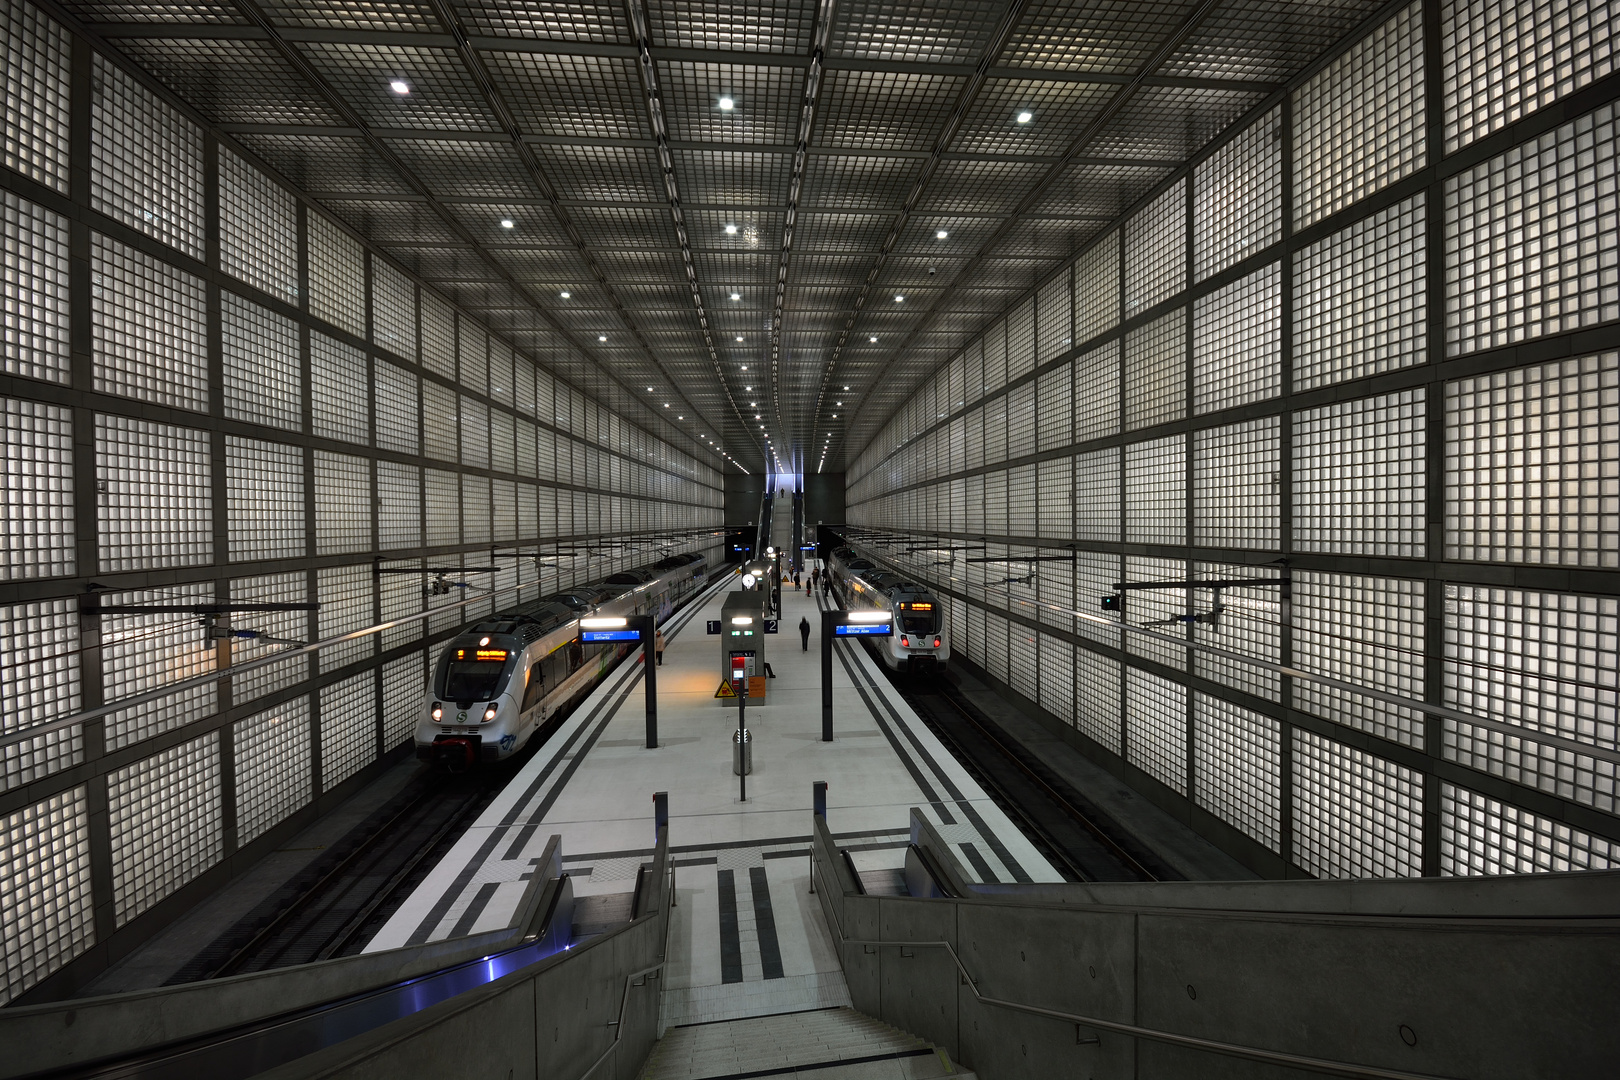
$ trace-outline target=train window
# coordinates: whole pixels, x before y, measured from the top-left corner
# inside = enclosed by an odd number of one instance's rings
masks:
[[[905,630],[914,633],[931,633],[938,629],[938,616],[933,610],[915,611],[908,605],[902,608],[902,625]]]
[[[543,669],[545,661],[541,660],[533,664],[529,670],[528,681],[520,711],[527,711],[539,703],[543,696],[545,682]]]
[[[447,665],[442,697],[455,701],[487,701],[498,695],[506,665],[505,660],[452,660]]]

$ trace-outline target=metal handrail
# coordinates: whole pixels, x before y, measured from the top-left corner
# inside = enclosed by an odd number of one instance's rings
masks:
[[[1252,656],[1223,649],[1187,638],[1180,638],[1120,620],[1068,609],[1056,604],[1031,601],[1029,606],[1116,630],[1124,630],[1181,648],[1187,648],[1216,657],[1241,663],[1300,681],[1310,682],[1415,711],[1494,731],[1508,736],[1562,749],[1620,765],[1620,749],[1612,749],[1529,728],[1514,725],[1434,703],[1426,702]],[[898,568],[901,564],[878,553],[857,539],[879,561]]]
[[[623,1027],[623,1021],[628,1002],[628,993],[637,977],[649,979],[666,965],[668,954],[668,936],[672,921],[668,916],[670,903],[662,913],[665,919],[665,933],[664,950],[658,963],[627,975],[621,995],[621,1001],[616,1019],[606,1024],[614,1029],[614,1038],[608,1048],[580,1075],[579,1080],[586,1080],[619,1048]],[[675,889],[673,864],[671,860],[670,871],[669,897],[672,902]]]
[[[1450,1080],[1437,1074],[1419,1073],[1328,1060],[1142,1027],[1126,1023],[1039,1007],[989,996],[983,993],[951,943],[947,941],[901,941],[853,938],[846,936],[834,903],[822,905],[829,912],[842,943],[876,947],[941,948],[948,952],[961,979],[981,1004],[1048,1018],[1115,1033],[1227,1056],[1308,1070],[1329,1075],[1376,1080]],[[815,860],[824,865],[825,860]]]
[[[221,669],[77,712],[67,716],[0,735],[0,749],[134,707],[309,654],[346,642],[374,635],[396,627],[429,619],[465,605],[538,587],[537,581],[479,593],[405,616]]]

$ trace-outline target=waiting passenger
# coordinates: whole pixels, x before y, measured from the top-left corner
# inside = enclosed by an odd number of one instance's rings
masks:
[[[654,647],[656,666],[661,666],[663,659],[665,648],[665,640],[661,629],[655,630]]]
[[[808,651],[808,641],[811,630],[811,625],[808,621],[807,617],[801,617],[801,621],[799,625],[799,630],[801,637],[802,651]]]

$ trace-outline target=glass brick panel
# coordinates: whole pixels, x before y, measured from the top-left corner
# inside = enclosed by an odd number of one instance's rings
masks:
[[[1292,735],[1293,763],[1293,861],[1319,878],[1415,877],[1421,874],[1421,827],[1423,775],[1384,759],[1296,728]]]
[[[1124,317],[1129,318],[1142,312],[1182,290],[1186,284],[1186,181],[1184,177],[1167,189],[1126,223],[1124,235],[1125,263]]]
[[[512,414],[492,407],[489,411],[490,426],[489,441],[489,467],[496,472],[510,474],[517,470],[514,455],[515,429],[516,419]]]
[[[1202,546],[1232,548],[1275,549],[1280,541],[1280,474],[1279,417],[1269,417],[1246,423],[1194,432],[1193,493],[1194,543]]]
[[[68,191],[69,159],[71,40],[67,30],[29,3],[12,2],[0,9],[0,40],[4,46],[3,114],[0,121],[0,164],[65,195]]]
[[[1083,690],[1076,695],[1075,710],[1075,725],[1077,729],[1114,753],[1121,753],[1122,738],[1121,712],[1122,704],[1121,694],[1122,666],[1118,660],[1081,646],[1075,649],[1075,685]]]
[[[1197,803],[1275,852],[1280,848],[1280,726],[1278,721],[1202,693],[1194,693],[1194,771]]]
[[[1023,457],[1035,452],[1037,446],[1036,382],[1026,382],[1006,395],[1007,435],[1006,459],[1011,460]]]
[[[1445,149],[1448,154],[1612,73],[1615,29],[1620,23],[1620,12],[1608,0],[1546,0],[1533,4],[1494,0],[1450,0],[1442,5]]]
[[[1182,795],[1186,795],[1187,737],[1187,691],[1185,686],[1135,668],[1126,669],[1125,716],[1127,759]]]
[[[377,466],[378,508],[378,547],[383,550],[418,547],[422,542],[421,513],[421,471],[415,466],[379,460]]]
[[[482,476],[462,474],[460,478],[462,517],[462,542],[469,544],[486,544],[492,541],[491,500],[490,479]],[[588,518],[593,524],[592,532],[601,532],[611,528],[611,523],[603,522],[600,515],[594,513]]]
[[[1074,461],[1074,538],[1082,540],[1118,542],[1121,538],[1124,505],[1121,495],[1120,448],[1109,448],[1077,456]]]
[[[1073,443],[1073,430],[1074,410],[1072,396],[1073,367],[1069,364],[1065,364],[1040,376],[1036,398],[1039,410],[1038,438],[1040,451],[1065,447]],[[939,456],[935,454],[930,457],[936,464]]]
[[[91,162],[90,195],[93,208],[199,260],[205,256],[202,132],[164,102],[98,53],[94,57],[90,136]]]
[[[311,212],[306,217],[309,269],[309,310],[315,316],[357,337],[365,337],[365,254],[361,243],[321,214]]]
[[[1395,15],[1320,71],[1293,95],[1295,223],[1300,228],[1323,218],[1426,166],[1422,5],[1415,2]]]
[[[80,706],[79,604],[73,599],[57,599],[0,606],[0,654],[6,658],[0,670],[0,695],[8,706],[0,716],[0,734],[10,734],[75,712]],[[31,741],[13,744],[0,751],[0,791],[6,791],[82,760],[82,733],[79,727],[40,735]]]
[[[1149,324],[1130,332],[1126,337],[1124,370],[1126,430],[1134,430],[1178,419],[1186,413],[1187,340],[1185,308],[1177,308]]]
[[[1074,645],[1042,633],[1039,638],[1039,662],[1036,672],[1037,678],[1038,704],[1061,720],[1072,725],[1074,721],[1075,684],[1074,679]],[[1095,688],[1088,685],[1085,692],[1092,693]]]
[[[1038,511],[1037,534],[1043,537],[1065,541],[1075,538],[1073,507],[1074,479],[1072,459],[1054,459],[1040,462],[1038,466]]]
[[[379,258],[372,257],[373,336],[375,344],[401,357],[412,360],[417,356],[416,285],[401,271]]]
[[[0,1005],[4,1005],[89,948],[95,942],[90,860],[89,810],[86,789],[81,785],[0,817],[0,895],[6,896],[7,914],[0,927]]]
[[[300,697],[237,722],[234,729],[237,839],[242,846],[252,841],[311,799],[310,722],[308,697]]]
[[[108,780],[115,923],[124,925],[216,863],[223,854],[223,836],[218,732],[211,733],[111,773]]]
[[[1247,128],[1196,167],[1194,182],[1194,209],[1195,279],[1201,280],[1281,239],[1282,203],[1281,166],[1281,111],[1278,107]]]
[[[1193,413],[1201,414],[1277,396],[1281,392],[1280,343],[1281,284],[1279,264],[1274,263],[1257,272],[1196,300],[1194,308],[1193,375]]]
[[[73,508],[73,436],[69,409],[10,398],[0,398],[0,417],[4,423],[4,495],[6,511],[0,557],[0,580],[10,581],[71,575],[76,569],[76,547]]]
[[[484,402],[464,396],[459,399],[461,451],[460,456],[462,464],[473,467],[490,468],[490,431],[489,408]]]
[[[1444,876],[1473,876],[1620,869],[1620,845],[1562,823],[1452,784],[1441,784],[1440,841],[1440,873]]]
[[[306,554],[303,451],[297,447],[227,436],[226,440],[227,504],[230,556],[231,561],[294,557]]]
[[[366,358],[360,350],[313,330],[310,335],[312,414],[315,434],[364,445],[368,442],[370,425],[368,417]],[[378,422],[380,428],[386,418],[397,424],[402,419],[397,415],[387,415],[379,401]],[[414,380],[378,359],[378,369],[387,367],[398,374],[400,383]],[[411,397],[411,431],[415,431],[414,388]],[[398,394],[399,385],[391,385],[388,390]],[[401,406],[397,400],[388,404],[397,410]]]
[[[1615,568],[1620,562],[1620,353],[1610,353],[1457,380],[1446,385],[1446,555],[1447,559]]]
[[[100,414],[96,418],[99,565],[102,572],[149,569],[154,567],[204,565],[213,561],[213,537],[209,436],[201,431]]]
[[[101,615],[101,653],[103,694],[106,701],[113,702],[215,671],[217,649],[205,640],[196,616],[171,612]],[[117,749],[211,715],[216,707],[215,686],[206,684],[115,713],[103,722],[107,749]],[[214,599],[212,584],[204,583],[126,593],[101,593],[103,606],[141,606],[206,604]]]
[[[1182,619],[1193,610],[1188,592],[1185,588],[1165,588],[1149,590],[1132,590],[1126,601],[1127,614],[1126,621],[1133,625],[1149,627],[1160,634],[1184,638],[1189,630]],[[1124,574],[1094,593],[1097,597],[1114,592],[1114,583],[1122,580],[1132,582],[1176,582],[1189,580],[1189,565],[1183,560],[1152,557],[1129,556],[1125,560]],[[1186,648],[1134,633],[1124,634],[1125,649],[1132,654],[1149,658],[1169,667],[1186,670]]]
[[[377,758],[376,733],[377,710],[376,673],[369,671],[320,689],[319,698],[321,725],[321,773],[323,790],[328,792]]]
[[[317,571],[317,600],[319,607],[315,614],[317,639],[325,639],[365,628],[374,624],[374,577],[370,563],[365,565],[323,568]],[[374,653],[376,637],[372,636],[353,640],[321,650],[317,655],[320,672],[327,673],[370,656]]]
[[[231,665],[240,666],[289,650],[310,639],[312,624],[309,611],[246,611],[233,615],[229,621],[234,628],[259,632],[263,637],[230,640]],[[249,604],[295,604],[308,602],[307,574],[299,572],[234,579],[230,583],[231,602]],[[309,658],[294,658],[231,677],[232,704],[240,705],[303,681],[310,673]]]
[[[1620,318],[1620,246],[1615,245],[1613,209],[1617,157],[1616,106],[1612,103],[1446,180],[1445,196],[1446,303],[1446,350],[1452,356],[1504,346]]]
[[[1074,340],[1078,345],[1116,326],[1120,317],[1120,233],[1117,229],[1084,252],[1074,263]]]
[[[1295,414],[1293,421],[1293,474],[1294,542],[1297,550],[1412,558],[1422,558],[1425,550],[1425,402],[1422,388],[1372,398],[1335,404]]]
[[[421,337],[421,361],[426,369],[450,380],[455,380],[455,312],[444,299],[430,289],[422,289],[420,293]]]
[[[1039,683],[1043,676],[1038,656],[1039,642],[1039,632],[1021,623],[1010,623],[1009,628],[1009,654],[1007,680],[1013,690],[1030,701],[1037,701],[1039,693]]]
[[[294,195],[222,145],[218,149],[219,178],[220,266],[223,271],[291,305],[298,302],[297,206]]]
[[[1120,346],[1117,340],[1101,346],[1076,359],[1074,363],[1074,441],[1081,442],[1113,434],[1120,430]]]
[[[1186,544],[1186,438],[1181,434],[1125,447],[1125,521],[1127,542],[1142,543]]]
[[[460,486],[456,474],[428,468],[425,472],[424,493],[425,518],[427,523],[426,541],[429,546],[460,544],[461,540]]]
[[[458,380],[462,387],[478,394],[486,394],[489,386],[488,341],[485,331],[475,323],[465,318],[460,318],[458,330]]]
[[[91,311],[94,357],[94,389],[104,392],[199,411],[208,409],[205,291],[201,280],[96,233],[92,235],[91,270]]]
[[[414,455],[421,452],[422,421],[419,415],[418,378],[416,374],[377,358],[373,362],[375,397],[375,445],[379,448]],[[312,333],[312,346],[315,339]]]
[[[421,714],[423,698],[427,688],[427,677],[423,654],[411,653],[383,665],[382,678],[384,752],[403,744],[411,739]]]
[[[1424,698],[1424,582],[1413,580],[1312,572],[1294,572],[1292,589],[1293,665],[1302,670],[1418,700]],[[1423,746],[1422,717],[1414,711],[1304,680],[1294,681],[1293,706],[1341,724],[1411,746]]]
[[[425,443],[424,452],[426,456],[453,463],[459,459],[459,438],[457,397],[454,391],[436,382],[424,379],[422,385],[423,430]]]
[[[316,554],[321,555],[371,551],[371,488],[370,463],[367,459],[317,451],[314,455],[315,515]]]
[[[1073,343],[1071,328],[1072,309],[1069,267],[1065,269],[1040,287],[1037,300],[1037,364],[1044,363],[1068,351]]]
[[[302,430],[302,380],[298,329],[292,321],[229,292],[221,293],[224,413],[229,417],[292,431]]]
[[[1207,614],[1221,607],[1214,621],[1197,624],[1191,635],[1199,642],[1219,649],[1275,663],[1282,662],[1282,607],[1277,586],[1258,585],[1225,588],[1218,594],[1210,590],[1193,590],[1193,612]],[[1269,670],[1216,655],[1196,651],[1192,654],[1194,674],[1271,701],[1279,700],[1280,678]],[[1193,563],[1193,578],[1202,580],[1275,579],[1278,575],[1274,567],[1206,562]]]
[[[1485,717],[1612,750],[1620,746],[1620,599],[1446,584],[1443,704]],[[1611,813],[1616,813],[1616,765],[1577,753],[1445,719],[1443,745],[1447,759]]]
[[[1362,219],[1294,254],[1293,364],[1295,390],[1309,389],[1424,363],[1426,358],[1426,261],[1425,198],[1422,192]]]
[[[0,223],[3,227],[3,274],[0,278],[0,339],[5,373],[61,383],[68,382],[69,363],[68,312],[68,220],[9,192],[0,192]],[[0,10],[0,22],[8,15]]]

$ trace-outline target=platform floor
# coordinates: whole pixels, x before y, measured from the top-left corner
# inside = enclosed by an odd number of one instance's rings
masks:
[[[627,890],[653,850],[653,792],[669,792],[677,898],[663,1006],[667,1026],[840,1005],[850,1001],[821,913],[807,890],[812,781],[828,781],[828,823],[864,873],[902,866],[912,806],[922,810],[985,881],[1058,881],[1060,877],[915,716],[859,642],[838,642],[834,668],[835,740],[820,741],[819,609],[811,597],[785,588],[781,635],[766,638],[766,657],[774,671],[765,704],[749,703],[747,723],[755,741],[745,803],[730,765],[737,706],[713,698],[721,677],[720,640],[705,634],[705,621],[718,618],[724,592],[738,587],[735,577],[670,620],[664,665],[659,670],[659,747],[646,749],[640,658],[622,665],[554,734],[368,946],[369,952],[509,925],[535,862],[554,833],[561,836],[564,867],[573,877],[576,895]],[[797,627],[801,617],[812,623],[811,648],[803,651]]]

